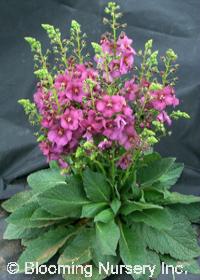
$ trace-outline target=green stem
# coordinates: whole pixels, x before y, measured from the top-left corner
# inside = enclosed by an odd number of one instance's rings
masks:
[[[80,43],[81,45],[80,39],[80,35],[78,31],[77,32],[77,48],[78,56],[80,64],[84,63],[83,62],[83,58],[81,54],[81,48]]]

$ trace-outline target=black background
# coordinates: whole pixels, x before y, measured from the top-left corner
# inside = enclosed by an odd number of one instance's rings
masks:
[[[16,101],[21,98],[32,98],[36,83],[33,73],[33,62],[29,47],[23,38],[28,35],[41,40],[44,47],[48,47],[48,39],[41,27],[42,22],[52,24],[60,28],[64,36],[68,34],[71,20],[75,19],[82,25],[82,29],[88,34],[88,41],[98,41],[105,28],[102,24],[103,11],[107,1],[102,0],[0,0],[0,199],[4,199],[25,187],[25,177],[30,173],[46,166],[46,162],[38,148],[33,135],[33,130],[28,123],[21,107]],[[180,64],[179,79],[177,86],[177,94],[181,101],[180,109],[188,112],[191,116],[191,120],[183,120],[173,123],[172,137],[166,137],[156,148],[164,156],[168,155],[177,157],[177,160],[185,163],[185,169],[182,177],[175,189],[182,192],[200,195],[200,69],[200,0],[118,0],[124,15],[124,20],[128,25],[127,32],[128,36],[133,38],[136,50],[142,47],[148,39],[153,38],[155,47],[160,50],[161,56],[169,48],[173,48],[179,57],[178,62]]]

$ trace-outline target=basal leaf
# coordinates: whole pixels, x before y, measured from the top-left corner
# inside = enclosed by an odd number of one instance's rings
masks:
[[[50,169],[46,169],[38,171],[29,175],[27,179],[29,185],[33,190],[36,194],[37,193],[43,192],[50,189],[54,187],[58,184],[65,183],[65,176],[61,175],[59,170],[48,168]]]
[[[94,221],[94,222],[98,222],[107,223],[114,219],[114,215],[113,211],[109,208],[110,209],[106,209],[100,212],[100,213],[95,216]]]
[[[38,201],[41,207],[52,214],[64,217],[68,216],[69,217],[80,217],[82,208],[82,206],[89,203],[85,196],[81,182],[81,181],[76,178],[71,178],[71,179],[67,184],[65,183],[60,184],[55,187],[48,190],[43,193],[38,197]]]
[[[168,254],[172,257],[179,260],[185,260],[192,259],[200,255],[200,250],[197,244],[196,234],[187,219],[175,212],[172,213],[173,219],[173,227],[168,230],[159,230],[155,228],[150,227],[144,224],[142,226],[142,230],[141,234],[145,240],[148,247],[158,253],[162,254]]]
[[[111,188],[107,181],[106,177],[103,174],[91,171],[92,170],[87,169],[83,174],[83,180],[85,191],[87,195],[87,196],[91,201],[98,202],[108,202],[110,199],[111,192]]]
[[[75,238],[65,249],[60,257],[58,261],[58,264],[63,265],[72,265],[72,264],[76,265],[83,264],[88,262],[92,259],[91,246],[91,239],[93,238],[94,232],[91,230],[83,230],[82,232],[78,234]]]
[[[148,186],[157,181],[166,173],[173,164],[175,160],[174,158],[165,158],[163,159],[157,160],[146,166],[139,169],[137,173],[137,179],[139,183],[140,184],[144,187]]]
[[[62,217],[56,216],[48,212],[41,208],[37,208],[39,209],[36,209],[31,217],[31,221],[54,221],[54,220],[56,221],[68,218],[66,217]]]
[[[30,201],[31,199],[32,201],[33,193],[30,191],[22,191],[24,192],[20,192],[11,197],[10,199],[1,204],[1,207],[5,209],[8,212],[13,212]]]
[[[174,210],[174,211],[183,215],[187,217],[190,221],[195,223],[200,221],[200,203],[194,203],[190,204],[180,204],[170,205],[169,207]]]
[[[124,225],[121,225],[120,230],[121,233],[120,236],[119,246],[120,254],[122,260],[125,265],[129,265],[133,266],[136,265],[141,265],[146,264],[147,259],[145,245],[143,237],[136,231],[132,228],[132,229]],[[143,275],[134,275],[134,278],[137,279],[141,277]]]
[[[26,238],[24,239],[30,239],[35,238],[39,236],[46,231],[46,228],[28,228],[22,227],[18,225],[10,224],[9,223],[4,234],[3,238],[9,240],[14,240]]]
[[[7,218],[7,222],[15,225],[20,226],[23,228],[27,228],[44,227],[52,224],[56,222],[57,221],[51,221],[47,220],[41,221],[32,221],[31,218],[34,213],[39,207],[38,203],[36,202],[32,202],[25,205],[18,209],[14,212]]]
[[[180,163],[174,163],[168,170],[167,172],[160,177],[158,185],[159,186],[162,188],[166,188],[168,189],[176,183],[182,173],[182,172],[184,168],[184,164]]]
[[[19,259],[18,262],[20,269],[21,272],[23,272],[25,267],[24,267],[26,262],[37,262],[40,264],[45,263],[54,256],[59,249],[63,246],[72,233],[72,229],[67,229],[63,227],[58,227],[57,229],[53,229],[45,233],[38,238],[29,243],[28,247],[26,249],[22,254]]]
[[[111,221],[107,223],[97,222],[96,225],[96,242],[97,242],[102,254],[105,255],[111,255],[115,256],[116,254],[116,250],[117,246],[120,236],[120,232],[118,227],[114,221],[115,220],[111,220]]]
[[[93,203],[89,203],[85,205],[83,205],[81,217],[85,217],[90,218],[94,217],[101,211],[105,209],[108,205],[107,203],[103,202],[95,202]]]
[[[135,211],[142,211],[146,209],[163,209],[163,207],[159,205],[148,203],[142,202],[132,201],[128,200],[130,201],[126,201],[126,202],[123,206],[120,211],[123,215],[127,215]]]
[[[133,213],[128,216],[128,219],[133,222],[142,222],[154,228],[161,230],[168,229],[172,228],[173,225],[172,218],[169,211],[166,209],[149,209],[141,212],[138,211]]]
[[[173,258],[168,255],[161,255],[160,257],[163,262],[168,265],[172,265],[173,267],[180,266],[181,266],[181,270],[186,271],[190,273],[200,275],[200,267],[198,263],[195,259],[184,261],[177,260]]]
[[[110,205],[111,208],[116,215],[119,210],[121,206],[121,201],[115,198],[115,200],[114,198]]]
[[[153,188],[149,188],[144,191],[144,197],[147,202],[163,204],[161,205],[179,204],[177,203],[184,204],[189,204],[193,203],[200,202],[200,197],[198,196],[190,195],[186,195],[179,193],[175,192],[171,192],[167,190],[158,190]]]
[[[98,269],[94,266],[95,265],[91,263],[87,263],[82,265],[77,269],[77,273],[71,274],[65,273],[65,275],[63,275],[63,278],[66,280],[83,280],[87,279],[94,280],[100,280],[105,279],[105,278],[110,275],[103,274],[105,273],[100,274]]]

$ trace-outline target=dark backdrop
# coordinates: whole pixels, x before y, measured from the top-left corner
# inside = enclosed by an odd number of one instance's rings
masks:
[[[28,123],[21,107],[16,103],[19,98],[32,98],[36,82],[33,73],[32,57],[28,46],[23,37],[28,36],[37,37],[46,47],[48,40],[45,33],[40,27],[41,23],[48,23],[58,26],[64,34],[68,33],[70,21],[74,18],[80,22],[84,31],[88,33],[91,41],[98,40],[105,27],[101,24],[104,7],[107,1],[99,0],[0,0],[0,105],[0,199],[5,199],[25,186],[25,177],[31,172],[46,166],[45,160],[37,147],[32,130]],[[200,0],[120,0],[120,4],[124,15],[124,19],[128,24],[127,32],[134,40],[135,49],[141,48],[147,39],[154,38],[155,48],[159,48],[162,55],[168,47],[172,48],[178,53],[180,66],[179,79],[177,86],[177,94],[181,101],[181,109],[186,111],[192,116],[190,121],[185,120],[174,123],[172,136],[164,139],[156,148],[164,155],[176,156],[178,160],[184,162],[186,167],[183,176],[176,187],[180,192],[200,194],[200,74],[199,68],[200,64]],[[178,279],[188,279],[188,275]],[[10,279],[21,279],[16,276]],[[2,278],[8,280],[7,276]],[[189,279],[200,279],[192,277]]]

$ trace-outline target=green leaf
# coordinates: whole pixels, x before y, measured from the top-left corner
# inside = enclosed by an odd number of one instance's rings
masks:
[[[150,165],[152,162],[157,161],[161,159],[162,159],[159,153],[155,152],[151,152],[151,153],[144,155],[143,158],[142,163],[145,163],[145,165]]]
[[[65,183],[66,179],[63,175],[61,175],[59,170],[48,168],[50,169],[41,170],[36,172],[29,175],[27,179],[29,185],[33,190],[34,192],[38,193],[43,192],[52,188],[59,184]]]
[[[93,237],[94,232],[90,230],[83,230],[82,232],[78,234],[75,238],[65,249],[59,259],[58,262],[59,265],[72,265],[72,264],[76,265],[83,264],[88,262],[92,259],[91,248],[91,240]]]
[[[189,195],[185,195],[180,193],[174,192],[170,192],[166,191],[162,194],[164,194],[164,197],[163,204],[178,204],[176,203],[189,204],[199,202],[200,202],[200,198],[199,196]]]
[[[116,215],[119,210],[121,206],[121,201],[119,201],[119,200],[115,198],[116,199],[112,199],[114,200],[112,201],[110,206],[114,213],[115,213]]]
[[[1,207],[5,209],[8,212],[13,212],[30,201],[32,199],[33,195],[34,194],[30,191],[22,191],[24,192],[20,192],[11,197],[10,199],[1,204]]]
[[[34,221],[51,221],[55,220],[56,221],[68,218],[66,217],[62,217],[56,216],[46,211],[41,208],[37,208],[39,209],[36,209],[31,217],[31,220]]]
[[[14,212],[6,219],[8,223],[14,224],[15,225],[20,226],[23,228],[27,228],[44,227],[52,224],[56,222],[57,221],[51,221],[47,220],[41,221],[32,221],[31,218],[34,213],[39,207],[38,203],[36,202],[32,202],[25,205],[18,209]]]
[[[174,210],[174,211],[179,213],[183,215],[188,218],[191,222],[199,222],[200,220],[200,203],[194,203],[186,205],[180,204],[170,205],[169,208]]]
[[[105,279],[108,275],[103,274],[105,273],[99,274],[99,273],[98,269],[91,263],[87,263],[81,266],[86,269],[77,269],[77,273],[73,274],[69,274],[67,273],[62,277],[66,280],[83,280],[87,279],[94,280],[100,280]]]
[[[104,210],[95,216],[94,221],[94,222],[98,222],[107,223],[114,219],[114,215],[112,210],[110,209],[106,209]]]
[[[91,171],[92,170],[87,169],[83,174],[83,180],[84,186],[87,196],[91,201],[98,202],[108,202],[110,198],[111,193],[111,189],[108,183],[106,178],[103,174]]]
[[[133,228],[129,228],[125,225],[121,225],[120,228],[121,234],[119,244],[120,255],[122,260],[125,265],[130,265],[132,266],[137,265],[141,265],[145,264],[147,259],[145,245],[143,237],[139,234],[139,232],[134,230]],[[141,275],[136,275],[135,273],[134,278],[137,279],[141,277]]]
[[[186,271],[190,273],[199,275],[200,273],[200,268],[198,263],[195,259],[183,261],[177,260],[173,258],[168,255],[160,255],[161,259],[164,263],[168,265],[172,265],[174,267],[180,266],[181,270]]]
[[[152,162],[152,163],[147,166],[140,168],[137,173],[137,178],[139,183],[144,187],[148,186],[160,179],[161,176],[167,172],[174,162],[175,160],[175,158],[165,158],[163,159],[157,160]]]
[[[163,188],[168,188],[168,189],[176,183],[182,173],[182,172],[184,168],[184,164],[180,163],[174,163],[165,174],[162,175],[159,180],[158,186],[162,187]]]
[[[63,217],[80,217],[81,213],[82,206],[88,203],[88,201],[85,196],[82,186],[81,181],[80,181],[76,178],[71,178],[67,185],[65,182],[55,187],[48,190],[43,193],[38,197],[38,201],[41,207],[54,215],[57,215]]]
[[[197,244],[196,234],[191,225],[186,218],[171,210],[173,218],[173,225],[172,229],[166,230],[160,230],[147,226],[144,223],[142,226],[142,230],[141,234],[145,240],[148,247],[158,253],[162,254],[169,254],[170,256],[179,260],[185,260],[192,259],[199,256],[200,252],[199,248]]]
[[[120,236],[120,232],[118,227],[114,221],[115,220],[111,220],[111,221],[105,224],[106,223],[98,222],[96,224],[96,241],[98,245],[101,250],[101,253],[104,255],[111,255],[115,256],[116,254],[116,250],[117,246]]]
[[[63,246],[71,235],[72,234],[72,230],[71,229],[67,229],[63,227],[59,227],[56,229],[54,229],[47,232],[31,242],[29,244],[27,248],[22,254],[19,259],[18,262],[20,268],[20,272],[24,272],[24,266],[26,262],[37,262],[40,264],[45,263],[54,256],[59,249]]]
[[[120,261],[120,257],[118,256],[105,255],[101,254],[101,250],[100,249],[97,245],[97,244],[94,243],[92,247],[92,260],[97,267],[99,266],[99,263],[103,263],[101,264],[106,265],[108,262],[110,266],[111,265],[115,265],[114,266],[118,264]]]
[[[149,202],[160,203],[158,204],[167,205],[180,203],[183,204],[189,204],[193,203],[200,202],[200,196],[186,195],[179,193],[175,192],[171,192],[167,190],[158,190],[151,188],[150,188],[144,192],[144,198]]]
[[[108,204],[104,202],[97,202],[95,203],[91,203],[84,205],[83,205],[81,217],[91,218],[95,217],[98,213],[106,208]]]
[[[18,225],[10,224],[9,223],[4,234],[3,238],[9,240],[25,239],[30,239],[35,238],[41,235],[47,229],[43,228],[28,228],[22,227]]]
[[[132,214],[128,216],[128,219],[133,222],[142,222],[157,229],[162,230],[167,229],[165,230],[172,228],[173,224],[172,222],[172,218],[169,211],[166,209],[161,209],[163,210],[157,209],[147,209],[149,210],[145,210],[142,212],[137,211]]]
[[[142,211],[146,209],[163,209],[163,207],[155,204],[153,204],[142,202],[132,201],[128,200],[130,201],[126,201],[126,202],[123,207],[122,207],[120,211],[123,215],[127,215],[135,211]]]

